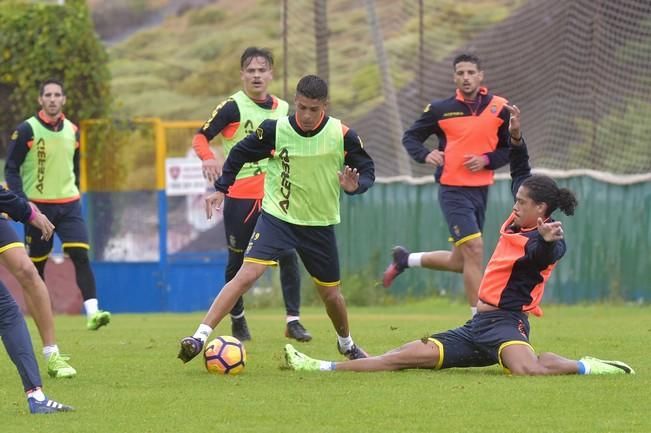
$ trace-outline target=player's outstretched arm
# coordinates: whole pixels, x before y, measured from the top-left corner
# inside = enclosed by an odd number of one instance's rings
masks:
[[[549,220],[545,221],[541,218],[537,219],[537,229],[542,239],[532,242],[528,247],[526,253],[539,268],[543,269],[556,262],[562,258],[566,251],[566,245],[564,239],[564,231],[562,226],[562,222]]]
[[[497,136],[498,140],[496,148],[492,151],[480,155],[485,161],[474,161],[475,164],[485,162],[481,169],[496,170],[508,164],[509,162],[509,157],[511,138],[511,134],[509,130],[511,113],[505,105],[499,114],[499,117],[503,122],[497,130]]]
[[[558,221],[544,222],[542,218],[538,218],[537,223],[537,227],[538,231],[543,238],[547,242],[553,242],[564,238],[564,232],[562,226],[562,222]]]
[[[509,123],[509,127],[508,129],[511,140],[511,145],[519,145],[522,140],[521,121],[520,122],[521,112],[520,110],[515,104],[511,106],[507,104],[505,107],[510,113]]]
[[[510,163],[510,172],[512,180],[512,191],[514,198],[520,186],[524,180],[531,176],[531,168],[529,164],[529,157],[527,147],[522,135],[520,120],[520,109],[516,106],[505,105],[510,114],[509,132],[511,135],[511,147],[509,155]]]

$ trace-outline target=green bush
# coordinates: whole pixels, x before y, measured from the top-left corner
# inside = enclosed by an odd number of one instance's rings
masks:
[[[18,123],[31,115],[37,110],[38,86],[44,79],[55,78],[63,80],[67,92],[66,116],[76,123],[81,119],[106,116],[110,102],[110,77],[107,66],[108,58],[103,46],[96,36],[85,0],[67,0],[64,6],[39,3],[35,4],[9,0],[0,2],[0,20],[2,27],[0,34],[0,98],[3,108],[0,112],[0,152],[5,149],[10,135]]]

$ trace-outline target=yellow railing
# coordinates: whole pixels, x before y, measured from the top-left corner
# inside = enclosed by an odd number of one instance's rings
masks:
[[[191,139],[203,122],[199,121],[164,121],[159,118],[138,118],[124,122],[112,121],[105,119],[93,119],[85,120],[80,123],[80,184],[82,191],[95,190],[109,191],[154,189],[161,190],[165,188],[165,161],[167,157],[185,155],[191,148]],[[152,176],[156,182],[149,183]]]

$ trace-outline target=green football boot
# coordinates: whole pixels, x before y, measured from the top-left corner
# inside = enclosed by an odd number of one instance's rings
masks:
[[[291,344],[287,344],[284,349],[285,355],[285,359],[288,367],[293,370],[300,371],[320,371],[320,361],[309,357],[306,355],[296,350]]]
[[[609,374],[635,374],[635,371],[628,365],[621,361],[609,360],[603,360],[588,356],[579,359],[589,366],[590,370],[588,374],[602,375]]]
[[[68,356],[59,354],[60,353],[54,353],[49,357],[47,364],[48,376],[55,378],[71,378],[76,376],[76,370],[66,362],[70,359]]]
[[[103,326],[107,325],[111,319],[111,313],[107,311],[103,311],[99,310],[87,320],[87,330],[96,330]]]

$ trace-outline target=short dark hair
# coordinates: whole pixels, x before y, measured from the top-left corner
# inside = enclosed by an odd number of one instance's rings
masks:
[[[481,63],[479,58],[477,55],[469,53],[461,53],[455,57],[452,64],[453,64],[453,68],[456,68],[456,65],[461,62],[467,62],[472,63],[476,65],[478,70],[482,70],[481,67]]]
[[[57,79],[51,78],[42,82],[39,87],[39,96],[43,96],[44,92],[46,86],[50,84],[55,84],[60,86],[62,91],[62,94],[65,95],[65,90],[62,81],[61,81]]]
[[[244,51],[241,57],[240,64],[242,70],[250,63],[253,58],[260,57],[264,58],[268,62],[269,67],[273,67],[274,60],[273,59],[273,55],[269,49],[264,48],[252,47],[247,47]]]
[[[558,208],[567,215],[573,215],[578,203],[576,198],[573,192],[566,188],[559,188],[555,181],[547,175],[532,175],[520,185],[528,190],[528,195],[534,202],[547,204],[546,216],[550,216],[554,210]]]
[[[308,75],[301,78],[298,83],[296,89],[296,93],[306,97],[310,99],[314,99],[324,101],[328,99],[328,85],[325,80],[315,75]]]

